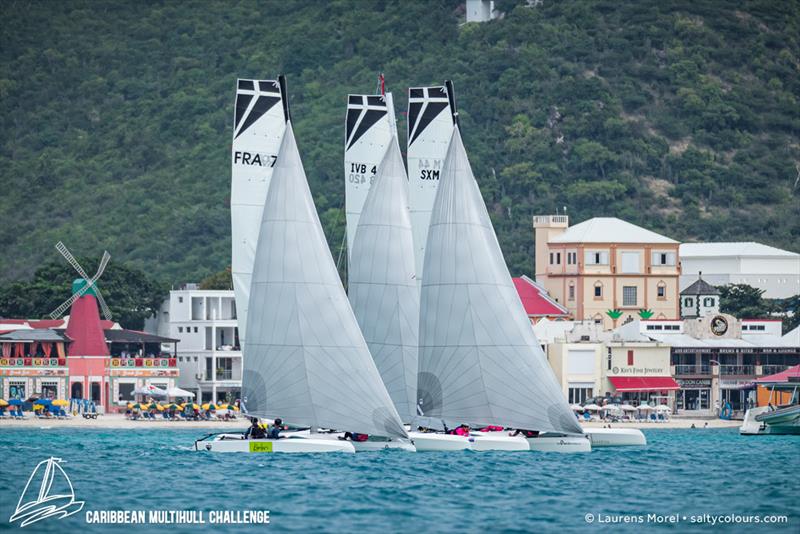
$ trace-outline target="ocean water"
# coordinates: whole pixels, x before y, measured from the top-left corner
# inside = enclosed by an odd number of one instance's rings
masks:
[[[1,422],[0,431],[0,530],[19,528],[8,520],[36,463],[53,456],[61,458],[78,500],[86,501],[82,511],[65,519],[45,519],[26,528],[27,532],[85,532],[229,532],[274,530],[396,532],[509,531],[572,532],[581,530],[707,532],[751,530],[757,532],[800,532],[800,500],[797,488],[800,471],[800,436],[740,437],[735,429],[647,430],[647,448],[598,449],[589,454],[495,453],[409,453],[389,451],[351,455],[210,454],[191,450],[193,440],[205,434],[205,430],[157,430],[13,429],[13,422]],[[206,522],[212,510],[270,510],[270,525],[213,524],[189,525],[87,525],[87,512],[99,510],[203,510]],[[722,521],[743,521],[732,516],[786,515],[788,524],[691,523],[691,516],[722,515]],[[678,517],[678,523],[654,522],[647,514]],[[634,523],[600,523],[624,516],[633,518]]]

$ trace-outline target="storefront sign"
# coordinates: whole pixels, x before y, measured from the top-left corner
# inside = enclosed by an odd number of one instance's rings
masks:
[[[172,370],[160,370],[140,368],[133,369],[131,370],[123,368],[116,369],[115,367],[109,370],[109,376],[126,377],[175,377],[179,376],[179,370],[176,369]]]
[[[67,369],[54,369],[50,368],[46,369],[17,368],[6,369],[0,369],[0,376],[51,376],[55,377],[62,376],[67,376]]]
[[[743,389],[749,386],[755,387],[753,380],[741,379],[720,379],[719,384],[720,389]]]
[[[664,368],[650,367],[639,367],[633,366],[627,367],[620,367],[614,366],[608,376],[616,375],[627,376],[670,376],[670,373],[664,370]]]
[[[707,388],[711,387],[711,379],[675,379],[678,383],[683,389],[690,388]]]

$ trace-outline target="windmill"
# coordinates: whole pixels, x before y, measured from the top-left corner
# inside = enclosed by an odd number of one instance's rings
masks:
[[[93,277],[89,277],[86,272],[72,254],[63,243],[59,241],[55,247],[77,272],[86,283],[79,289],[73,292],[72,296],[55,309],[49,316],[53,319],[57,319],[78,299],[91,289],[95,295],[106,320],[111,320],[112,314],[100,292],[96,285],[96,281],[101,277],[110,258],[110,254],[105,250],[97,270]]]

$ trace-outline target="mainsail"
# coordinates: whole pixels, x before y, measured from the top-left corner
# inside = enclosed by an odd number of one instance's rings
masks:
[[[295,424],[337,429],[391,437],[407,437],[397,412],[376,368],[349,304],[337,272],[314,205],[291,126],[288,122],[264,208],[252,280],[248,321],[249,336],[244,349],[243,397],[249,412],[259,416],[280,417]]]
[[[456,112],[451,82],[446,82],[445,86],[409,88],[408,119],[408,137],[407,154],[409,185],[409,199],[410,213],[413,231],[416,261],[415,270],[418,282],[424,279],[423,264],[431,212],[439,183],[444,160],[454,127]]]
[[[390,92],[383,95],[349,95],[347,108],[344,163],[346,219],[348,258],[352,257],[353,242],[364,203],[380,162],[387,148],[396,134],[392,97]]]
[[[457,126],[453,132],[432,214],[425,261],[425,275],[421,290],[420,353],[419,394],[425,415],[460,422],[479,424],[497,424],[514,428],[571,433],[582,433],[540,348],[511,279],[479,189],[472,172]]]
[[[355,237],[349,273],[348,295],[354,312],[379,372],[403,421],[411,421],[416,415],[416,388],[418,365],[419,290],[415,277],[412,232],[408,210],[407,181],[405,168],[396,137],[389,144],[363,208]]]
[[[256,80],[238,79],[235,107],[232,153],[231,215],[232,231],[232,274],[237,312],[240,345],[244,347],[245,339],[251,278],[263,209],[270,181],[287,120],[285,103],[280,82],[272,80]]]

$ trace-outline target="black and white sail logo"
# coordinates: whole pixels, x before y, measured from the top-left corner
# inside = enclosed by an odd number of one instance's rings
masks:
[[[29,478],[16,507],[14,514],[10,517],[9,522],[20,521],[19,526],[25,527],[42,520],[51,518],[62,519],[78,512],[84,507],[84,501],[76,501],[71,481],[60,464],[64,461],[59,458],[52,457],[38,463]]]
[[[239,79],[238,85],[235,109],[234,139],[240,135],[281,100],[281,94],[279,82],[274,80],[243,80]]]

